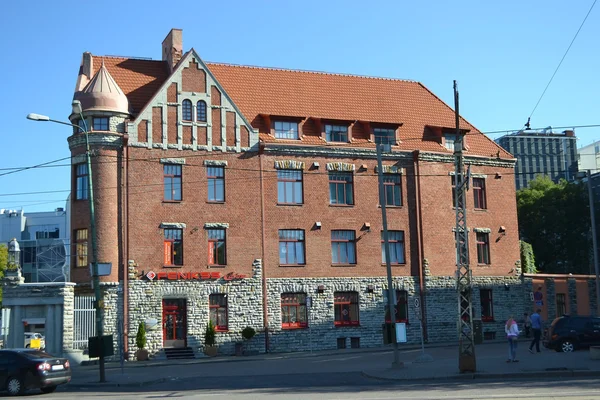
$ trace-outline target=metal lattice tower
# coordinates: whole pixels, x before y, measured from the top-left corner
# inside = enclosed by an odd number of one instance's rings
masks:
[[[460,372],[476,372],[476,362],[473,332],[472,294],[471,273],[469,266],[469,259],[468,236],[466,208],[466,193],[469,183],[469,174],[465,173],[463,150],[464,134],[460,131],[459,98],[456,81],[454,81],[455,116],[456,136],[454,148],[455,166],[455,181],[456,239],[456,260],[457,268],[456,275],[457,281],[458,311],[459,365]]]

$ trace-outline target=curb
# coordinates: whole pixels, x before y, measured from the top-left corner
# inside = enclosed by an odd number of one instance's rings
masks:
[[[65,386],[66,388],[77,389],[105,388],[140,387],[163,383],[177,378],[166,377],[164,378],[159,378],[148,381],[138,382],[123,382],[125,383],[111,382],[110,381],[103,383],[98,382],[78,383],[70,383]]]
[[[498,379],[511,379],[534,378],[572,377],[600,377],[600,370],[583,370],[565,369],[567,370],[551,371],[542,370],[536,371],[514,373],[516,372],[506,373],[475,373],[459,374],[459,373],[442,376],[416,377],[400,377],[396,378],[379,376],[373,373],[362,371],[361,376],[371,379],[389,382],[396,382],[434,380],[453,380]]]

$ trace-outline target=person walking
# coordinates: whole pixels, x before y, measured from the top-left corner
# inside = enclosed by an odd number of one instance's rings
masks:
[[[520,361],[516,359],[517,341],[518,336],[520,332],[519,331],[517,322],[510,316],[506,323],[505,327],[505,331],[507,336],[509,347],[509,356],[506,362],[517,362]]]
[[[524,313],[524,323],[525,337],[528,338],[530,337],[531,324],[531,320],[528,314],[529,313]]]
[[[529,352],[533,354],[533,348],[535,344],[537,353],[540,353],[540,344],[542,324],[540,313],[542,309],[537,309],[537,311],[531,315],[530,320],[531,318],[531,325],[533,332],[533,339],[529,347]]]

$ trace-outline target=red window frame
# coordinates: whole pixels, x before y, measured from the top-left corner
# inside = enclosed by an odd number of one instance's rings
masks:
[[[277,171],[278,195],[278,204],[303,204],[303,170],[286,170],[282,169]],[[287,191],[286,187],[290,184],[292,188],[291,199],[286,196]],[[298,190],[300,193],[300,201],[294,201]]]
[[[485,180],[484,178],[473,178],[472,181],[473,185],[474,201],[474,208],[479,209],[487,209],[486,191]]]
[[[487,265],[491,264],[490,250],[489,239],[489,233],[477,232],[476,235],[477,250],[478,264],[483,265]]]
[[[226,245],[226,229],[207,229],[208,245],[208,264],[216,266],[223,266],[227,264]],[[223,253],[222,260],[219,260],[219,255],[218,251],[220,246],[221,243],[223,248]]]
[[[334,205],[338,205],[347,206],[354,205],[354,197],[353,172],[329,172],[329,192],[330,204]],[[341,202],[337,197],[338,193],[338,188],[341,184],[343,187],[343,198]],[[348,186],[350,186],[350,190],[348,192]]]
[[[182,201],[182,166],[178,164],[163,164],[163,180],[164,184],[163,197],[163,201],[168,202],[178,202]]]
[[[390,258],[390,265],[406,265],[405,242],[405,236],[404,231],[398,230],[393,230],[388,232],[388,241],[391,253],[395,249],[396,259]],[[383,232],[381,232],[381,240],[382,260],[382,264],[386,263],[385,258],[385,243],[383,235]],[[401,252],[397,249],[400,248]],[[401,260],[398,258],[401,257]]]
[[[182,229],[164,229],[164,266],[179,266],[183,265],[183,233]],[[176,253],[181,251],[181,254]]]
[[[207,202],[221,203],[225,202],[225,167],[221,166],[207,166],[207,173],[208,197]],[[217,187],[222,186],[222,195],[220,198],[218,195]]]
[[[493,302],[493,296],[492,289],[480,289],[480,294],[481,316],[481,320],[485,322],[490,322],[494,321]]]
[[[403,206],[402,197],[401,174],[383,174],[384,195],[385,194],[386,207],[398,207]],[[390,203],[390,196],[392,201]]]
[[[357,264],[356,234],[356,232],[352,230],[331,230],[332,263],[334,265],[353,265]],[[334,250],[337,257],[337,262],[334,256]],[[341,260],[345,260],[347,262],[342,262]],[[345,247],[341,245],[345,243]],[[344,248],[347,250],[342,252]]]
[[[73,241],[74,250],[73,252],[75,259],[74,266],[77,268],[84,268],[88,266],[88,228],[84,229],[78,229],[74,230],[73,235],[74,240]]]
[[[227,296],[224,294],[209,294],[209,315],[210,319],[213,323],[216,331],[223,332],[228,331],[228,307]],[[224,318],[220,312],[220,311],[224,311]]]
[[[334,326],[356,326],[360,325],[359,307],[358,300],[358,292],[334,292]],[[356,319],[352,319],[355,314]]]
[[[298,122],[294,121],[273,121],[272,125],[275,136],[278,139],[295,140],[299,140],[299,126]]]
[[[281,293],[281,305],[282,327],[284,329],[299,329],[308,327],[308,320],[306,298],[307,298],[306,293]],[[294,322],[290,322],[292,314],[296,317]]]
[[[190,100],[186,99],[182,101],[182,120],[188,122],[192,122],[193,120],[193,112],[192,103]]]
[[[396,299],[396,303],[394,308],[395,318],[395,323],[409,323],[408,315],[409,317],[408,298],[408,292],[405,290],[395,290]],[[390,324],[389,308],[386,302],[385,309],[386,307],[385,316],[385,322]],[[401,314],[405,314],[402,319]],[[402,310],[402,313],[399,313],[399,310]]]
[[[305,250],[305,234],[304,230],[294,229],[282,229],[278,231],[279,241],[279,259],[280,265],[306,265]],[[284,244],[286,251],[284,257],[286,262],[282,262],[282,244]],[[301,245],[301,254],[297,251],[298,243]],[[293,249],[293,260],[290,260],[292,251],[289,250]]]

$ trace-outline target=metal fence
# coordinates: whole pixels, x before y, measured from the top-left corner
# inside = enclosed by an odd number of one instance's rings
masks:
[[[78,349],[84,349],[88,347],[88,338],[96,335],[95,320],[96,312],[94,306],[94,296],[74,296],[74,314],[73,329],[74,333],[73,348]]]

